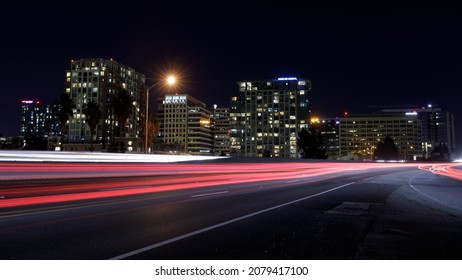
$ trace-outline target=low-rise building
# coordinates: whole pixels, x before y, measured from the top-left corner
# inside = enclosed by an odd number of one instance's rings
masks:
[[[399,151],[400,159],[405,160],[416,160],[423,157],[422,143],[421,122],[416,115],[412,115],[401,113],[390,114],[390,113],[383,114],[375,113],[377,114],[359,115],[351,115],[339,119],[339,153],[340,159],[374,160],[374,152],[379,142],[384,140],[385,136],[390,136],[393,140]]]

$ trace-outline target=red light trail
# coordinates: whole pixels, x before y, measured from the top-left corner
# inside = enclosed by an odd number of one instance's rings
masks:
[[[5,163],[0,163],[0,177],[4,181],[0,187],[0,208],[62,202],[151,193],[165,191],[264,181],[303,179],[311,178],[315,181],[318,176],[325,175],[336,176],[342,173],[371,169],[413,167],[450,177],[462,181],[462,171],[452,168],[460,164],[428,164],[400,163],[312,162],[247,163],[231,164],[210,163],[204,164],[154,164],[84,163]],[[108,178],[106,181],[99,180],[91,182],[77,183],[75,181],[63,182],[65,178],[89,178]],[[33,179],[63,179],[50,183],[21,183],[16,180],[28,180]]]
[[[438,164],[431,164],[421,165],[420,164],[419,169],[429,171],[435,174],[450,177],[454,179],[461,180],[462,182],[462,170],[456,169],[453,167],[462,165],[462,163],[442,163]]]

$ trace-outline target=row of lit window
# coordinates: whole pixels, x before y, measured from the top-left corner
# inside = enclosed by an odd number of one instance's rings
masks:
[[[370,123],[374,124],[381,123],[379,124],[386,123],[416,123],[416,121],[410,120],[405,120],[402,119],[398,120],[370,120],[358,121],[344,120],[340,123],[345,124],[368,124]]]

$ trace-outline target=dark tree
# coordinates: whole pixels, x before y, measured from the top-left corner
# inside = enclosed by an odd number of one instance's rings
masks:
[[[53,104],[54,106],[55,115],[56,115],[59,121],[60,126],[61,138],[61,148],[64,141],[64,136],[66,131],[66,127],[68,122],[70,118],[73,114],[73,109],[75,105],[71,98],[69,94],[62,94],[59,100],[55,100]]]
[[[308,132],[304,127],[298,134],[297,145],[302,157],[305,158],[326,159],[328,156],[326,152],[326,149],[322,147],[322,140],[320,132],[312,126],[311,126]]]
[[[120,152],[124,149],[120,146],[122,145],[121,138],[125,129],[125,125],[128,118],[132,112],[133,106],[133,99],[130,94],[126,89],[123,89],[117,93],[114,98],[112,106],[113,106],[114,112],[116,116],[118,128],[117,133],[118,138],[119,136],[118,151]]]
[[[37,133],[29,132],[27,132],[24,138],[25,142],[25,146],[22,148],[25,150],[47,150],[48,148],[48,142],[46,137],[39,136]]]
[[[90,129],[91,137],[90,141],[91,143],[91,151],[93,151],[93,136],[94,136],[97,125],[102,117],[102,113],[100,109],[98,104],[92,101],[88,102],[90,103],[87,103],[84,109],[83,113],[85,114],[86,122],[88,125]]]
[[[390,136],[386,136],[383,141],[379,142],[376,149],[375,148],[374,155],[375,159],[384,160],[398,160],[399,158],[399,151],[393,140]]]
[[[148,138],[147,140],[148,144],[148,148],[152,144],[157,135],[160,130],[160,120],[158,117],[154,112],[150,111],[149,115],[148,124]],[[139,114],[141,115],[140,120],[138,124],[140,135],[144,140],[146,136],[145,132],[146,128],[146,124],[145,121],[144,114]],[[146,152],[147,150],[145,146]]]
[[[442,143],[441,143],[433,149],[431,153],[431,160],[440,161],[448,161],[450,158],[450,153],[448,148],[446,144]]]

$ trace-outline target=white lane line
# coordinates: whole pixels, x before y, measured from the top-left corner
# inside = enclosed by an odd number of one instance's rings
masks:
[[[179,236],[157,243],[123,254],[112,258],[109,260],[119,260],[145,252],[162,246],[200,234],[229,224],[249,218],[263,213],[267,212],[305,200],[325,194],[342,188],[357,183],[355,182],[351,182],[316,194],[315,194],[285,203],[268,208],[233,219],[217,224],[195,231]]]
[[[193,195],[189,196],[194,198],[197,197],[199,197],[208,196],[227,193],[230,191],[223,191],[221,192],[208,193],[202,194]]]
[[[300,181],[298,178],[297,180],[294,180],[288,181],[285,183],[292,183]]]
[[[426,194],[418,189],[411,183],[413,179],[417,176],[417,174],[413,176],[408,180],[408,185],[415,191],[425,197],[435,202],[443,205],[447,207],[459,210],[459,211],[462,210],[462,208],[444,203],[443,201],[438,200],[438,199]]]

